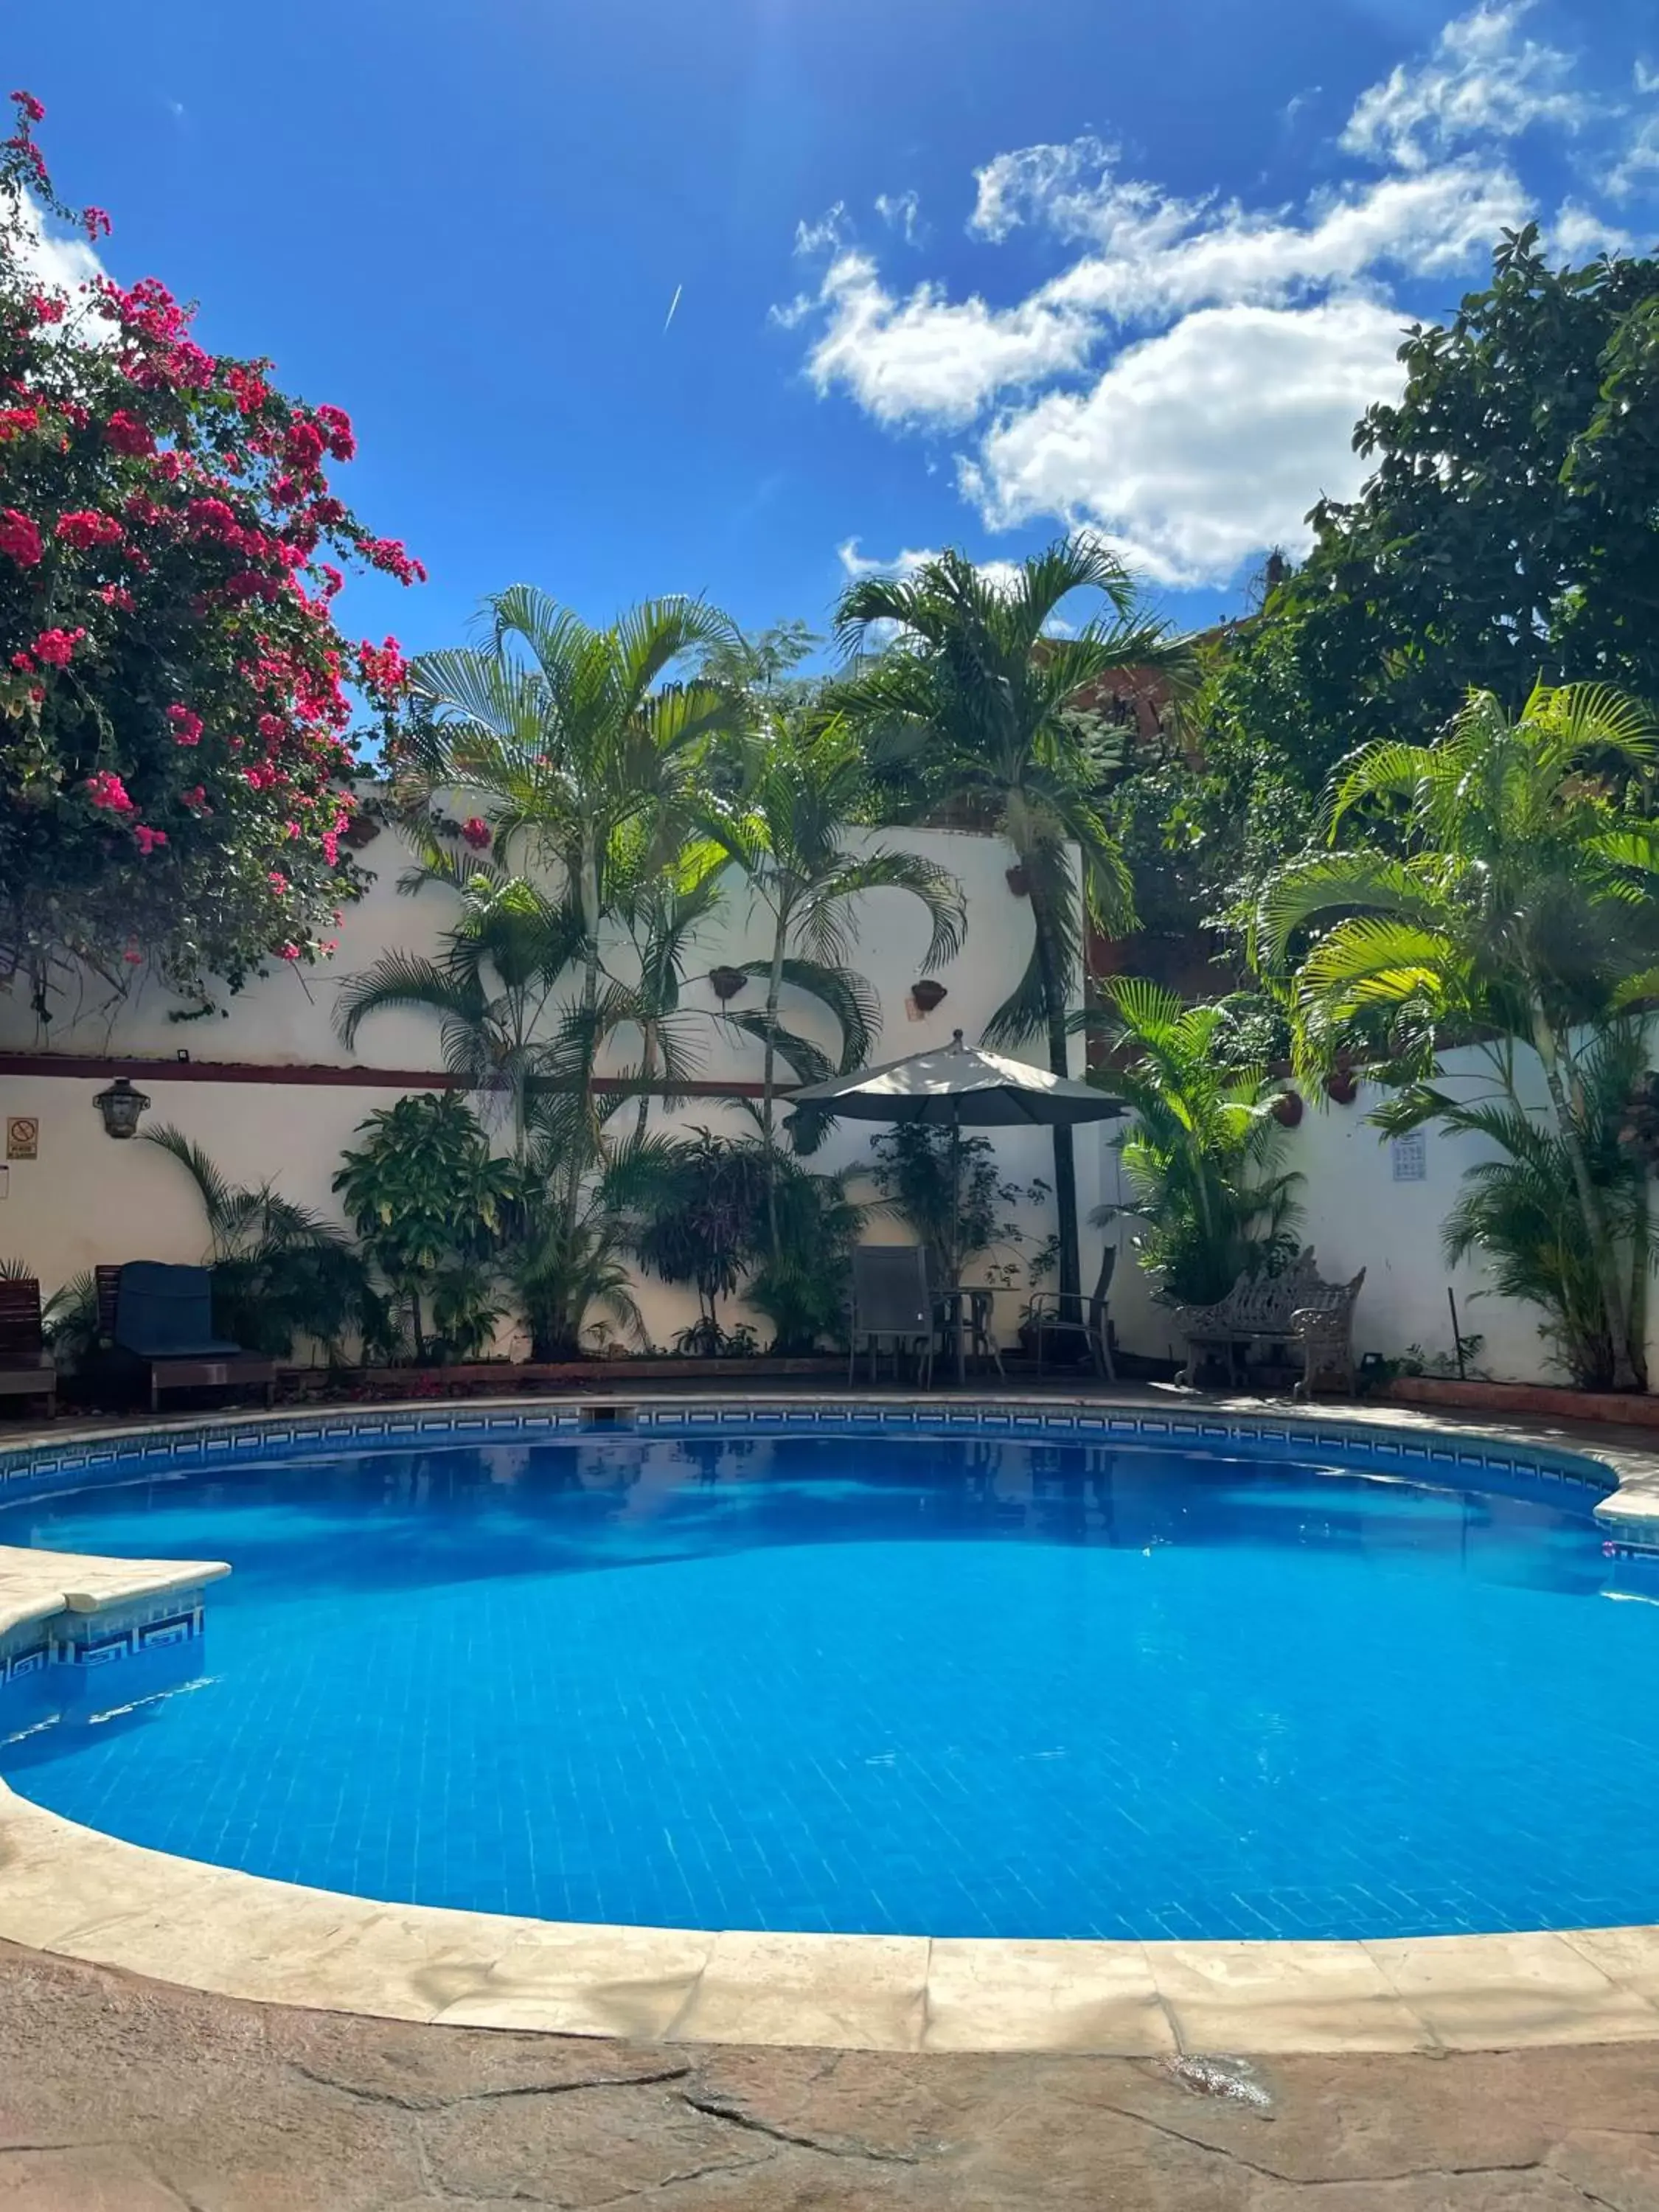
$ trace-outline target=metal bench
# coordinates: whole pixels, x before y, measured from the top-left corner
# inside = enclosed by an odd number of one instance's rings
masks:
[[[1279,1273],[1241,1275],[1224,1298],[1207,1306],[1176,1308],[1175,1319],[1187,1342],[1187,1358],[1176,1382],[1191,1386],[1206,1354],[1224,1356],[1231,1387],[1242,1387],[1250,1351],[1257,1344],[1297,1345],[1304,1371],[1296,1395],[1305,1397],[1320,1375],[1336,1373],[1351,1389],[1353,1377],[1352,1344],[1352,1315],[1364,1271],[1346,1285],[1328,1284],[1319,1275],[1315,1252],[1309,1247]]]

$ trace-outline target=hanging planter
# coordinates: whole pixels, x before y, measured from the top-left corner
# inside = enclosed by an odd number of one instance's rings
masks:
[[[948,994],[946,987],[934,978],[922,978],[914,985],[909,994],[912,1000],[923,1014],[932,1013]]]
[[[1017,864],[1006,871],[1006,879],[1011,894],[1018,899],[1029,896],[1030,884],[1028,872],[1024,865]]]
[[[728,1001],[742,992],[751,979],[744,971],[728,966],[719,966],[709,971],[708,979],[718,999],[724,1002]]]
[[[380,835],[381,825],[373,814],[364,811],[353,812],[339,840],[352,850],[362,850]]]
[[[1304,1100],[1298,1091],[1287,1088],[1276,1097],[1270,1109],[1275,1121],[1285,1129],[1294,1129],[1301,1123],[1305,1110]]]
[[[1346,1057],[1341,1056],[1330,1073],[1324,1079],[1322,1086],[1327,1096],[1334,1103],[1346,1106],[1352,1103],[1358,1096],[1358,1081]]]

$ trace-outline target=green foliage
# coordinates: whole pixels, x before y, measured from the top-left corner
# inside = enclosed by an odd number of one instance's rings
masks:
[[[568,1216],[559,1186],[533,1164],[528,1187],[510,1219],[501,1265],[509,1297],[530,1334],[532,1358],[540,1361],[574,1360],[591,1351],[590,1336],[605,1343],[617,1332],[638,1342],[644,1333],[624,1255],[623,1224],[617,1216],[591,1191],[584,1190],[574,1220]]]
[[[874,1158],[872,1174],[884,1207],[902,1220],[928,1251],[930,1279],[942,1285],[961,1282],[969,1264],[987,1252],[1023,1245],[1024,1231],[1012,1210],[1024,1196],[1032,1206],[1042,1206],[1050,1195],[1048,1185],[1035,1182],[1025,1189],[1000,1176],[994,1146],[988,1139],[974,1133],[961,1136],[954,1165],[950,1131],[921,1122],[898,1123],[870,1139]],[[985,1268],[986,1279],[1011,1285],[1018,1273],[1018,1262],[1008,1259]]]
[[[380,1271],[406,1313],[416,1358],[465,1357],[489,1334],[483,1317],[489,1299],[485,1288],[507,1232],[509,1209],[523,1197],[524,1175],[518,1163],[492,1156],[484,1133],[461,1094],[413,1094],[368,1115],[356,1132],[368,1141],[344,1154],[332,1186],[343,1197],[367,1254]],[[434,1334],[428,1336],[422,1304],[430,1301]]]
[[[95,1278],[90,1271],[85,1271],[67,1280],[45,1304],[42,1317],[44,1339],[59,1365],[72,1369],[80,1365],[100,1345],[99,1302]]]
[[[1541,1071],[1562,1164],[1593,1261],[1615,1387],[1636,1387],[1645,1359],[1626,1237],[1597,1182],[1577,1101],[1587,1061],[1626,1012],[1659,996],[1659,839],[1651,824],[1650,780],[1659,760],[1659,733],[1644,708],[1599,686],[1535,690],[1513,720],[1493,695],[1476,695],[1431,747],[1384,741],[1358,754],[1334,790],[1329,840],[1361,830],[1372,837],[1288,866],[1264,901],[1259,939],[1265,957],[1287,976],[1299,1062],[1316,1073],[1346,1049],[1370,1056],[1375,1073],[1402,1091],[1380,1117],[1394,1130],[1448,1115],[1445,1097],[1431,1083],[1444,1046],[1482,1042],[1508,1111],[1526,1116],[1522,1069]]]
[[[765,1251],[744,1291],[745,1302],[767,1316],[775,1331],[769,1350],[780,1355],[811,1354],[824,1338],[844,1341],[852,1252],[859,1239],[867,1210],[848,1198],[845,1176],[811,1172],[785,1154],[777,1163],[778,1255]]]
[[[767,987],[763,1007],[728,1013],[730,1025],[763,1045],[762,1133],[769,1147],[773,1145],[779,1060],[805,1084],[851,1071],[865,1062],[879,1029],[879,1005],[867,981],[849,965],[861,900],[883,889],[903,891],[921,904],[932,925],[925,970],[952,959],[961,944],[965,913],[960,887],[947,870],[920,855],[881,844],[857,847],[848,841],[848,821],[866,778],[865,757],[848,726],[839,720],[815,730],[794,716],[768,714],[753,731],[741,793],[730,806],[704,813],[704,830],[737,869],[768,926],[769,951],[744,967]],[[830,1016],[841,1035],[838,1064],[783,1018],[786,996],[805,996]]]
[[[866,578],[844,592],[837,611],[837,635],[851,648],[866,640],[872,623],[897,625],[894,647],[836,686],[830,699],[861,737],[897,811],[924,814],[945,807],[1005,836],[1025,876],[1034,928],[1031,957],[1022,979],[986,1027],[986,1042],[1010,1045],[1042,1037],[1054,1073],[1067,1073],[1067,1012],[1080,975],[1085,922],[1122,934],[1133,925],[1133,883],[1102,801],[1121,754],[1117,733],[1085,707],[1090,689],[1122,670],[1158,671],[1179,691],[1192,678],[1190,650],[1139,606],[1131,577],[1115,556],[1099,543],[1078,538],[1020,562],[1012,587],[989,580],[961,553],[948,550],[902,580]],[[1079,1291],[1073,1144],[1069,1128],[1054,1131],[1061,1294]],[[1052,634],[1057,610],[1079,589],[1100,594],[1107,610],[1069,637]],[[1082,854],[1082,882],[1074,880],[1069,852]]]
[[[1158,1279],[1159,1296],[1174,1304],[1206,1304],[1224,1297],[1241,1273],[1275,1269],[1293,1253],[1298,1175],[1282,1170],[1283,1133],[1272,1112],[1280,1088],[1261,1066],[1231,1066],[1218,1048],[1228,1019],[1220,1006],[1185,1006],[1175,994],[1143,981],[1125,978],[1112,984],[1103,1020],[1114,1049],[1109,1084],[1133,1110],[1135,1121],[1120,1141],[1122,1160],[1136,1202],[1130,1210],[1145,1224],[1135,1241],[1140,1265]]]
[[[1626,1310],[1639,1322],[1653,1256],[1646,1164],[1620,1141],[1627,1106],[1645,1065],[1644,1024],[1631,1018],[1595,1033],[1575,1054],[1567,1097],[1570,1134],[1565,1138],[1549,1114],[1526,1111],[1504,1087],[1484,1097],[1462,1097],[1437,1083],[1407,1085],[1377,1116],[1386,1128],[1404,1128],[1431,1118],[1449,1131],[1482,1138],[1500,1153],[1465,1170],[1462,1189],[1442,1226],[1445,1255],[1454,1264],[1476,1253],[1486,1261],[1497,1294],[1538,1307],[1544,1315],[1540,1331],[1553,1355],[1585,1389],[1607,1389],[1614,1384],[1619,1346],[1610,1333],[1598,1250],[1577,1186],[1576,1152],[1597,1195],[1604,1229],[1624,1277]]]
[[[186,1170],[202,1205],[210,1239],[204,1259],[211,1272],[215,1323],[223,1334],[248,1348],[276,1358],[291,1357],[296,1336],[308,1336],[322,1345],[331,1362],[338,1359],[348,1338],[376,1334],[377,1322],[364,1263],[340,1228],[322,1217],[282,1197],[270,1182],[246,1188],[230,1185],[205,1151],[171,1125],[143,1131],[141,1139],[167,1152]]]
[[[1449,326],[1414,327],[1402,351],[1408,381],[1401,403],[1370,409],[1354,441],[1374,470],[1356,501],[1315,507],[1316,545],[1304,568],[1270,597],[1264,617],[1239,638],[1245,675],[1233,689],[1257,735],[1286,738],[1274,748],[1310,791],[1347,750],[1392,732],[1425,735],[1449,719],[1471,690],[1492,691],[1513,711],[1536,684],[1596,680],[1659,701],[1659,445],[1650,428],[1659,390],[1659,260],[1622,258],[1553,270],[1531,225],[1498,249],[1492,287],[1467,299]],[[1278,688],[1279,712],[1261,713],[1262,694]]]
[[[624,1218],[629,1245],[647,1273],[665,1282],[691,1284],[699,1296],[707,1340],[712,1344],[721,1336],[718,1301],[735,1292],[747,1269],[766,1249],[766,1204],[769,1182],[768,1151],[763,1143],[730,1141],[703,1127],[689,1139],[665,1139],[634,1150],[613,1165],[608,1181],[609,1194]]]

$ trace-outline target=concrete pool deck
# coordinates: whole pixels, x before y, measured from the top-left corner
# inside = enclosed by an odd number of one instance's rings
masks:
[[[1247,2054],[1412,2053],[1659,2041],[1659,1927],[1356,1942],[1028,1942],[793,1935],[556,1923],[370,1900],[297,1887],[146,1850],[66,1820],[0,1786],[0,1938],[35,1949],[235,1999],[284,2003],[413,2022],[679,2044],[807,2047],[832,2051],[1090,2054],[1146,2061],[1220,2050]],[[197,1587],[227,1571],[220,1563],[107,1560],[0,1547],[0,1635],[18,1624]],[[1433,1419],[1392,1407],[1363,1414],[1345,1407],[1336,1418],[1556,1444],[1606,1460],[1644,1514],[1659,1493],[1659,1456],[1598,1431]],[[1283,1424],[1285,1413],[1254,1401],[1200,1402]],[[1115,1393],[1090,1404],[1170,1404],[1164,1395]]]

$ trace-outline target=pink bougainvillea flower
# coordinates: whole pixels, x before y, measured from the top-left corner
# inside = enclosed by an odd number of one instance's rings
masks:
[[[95,244],[100,239],[109,235],[112,228],[111,219],[106,211],[100,207],[88,205],[82,211],[82,226],[88,240]]]
[[[28,124],[36,125],[44,120],[46,112],[45,106],[37,97],[27,90],[18,89],[11,92],[9,96],[19,110],[21,118]]]
[[[325,404],[318,406],[314,410],[315,422],[325,438],[328,452],[335,459],[349,463],[355,456],[356,448],[355,434],[349,416],[340,408]]]
[[[212,810],[208,802],[204,786],[200,784],[180,794],[182,804],[192,811],[204,815],[211,815]]]
[[[53,628],[40,634],[33,641],[32,650],[38,660],[48,665],[64,666],[70,663],[76,645],[87,634],[82,627],[70,632],[59,628]]]
[[[287,941],[279,948],[280,957],[286,961],[297,961],[301,957],[300,947],[291,941]]]
[[[63,514],[57,523],[54,534],[58,540],[78,548],[118,544],[124,536],[121,524],[114,518],[93,510],[79,510]]]
[[[362,676],[366,684],[388,696],[398,696],[408,687],[408,665],[398,640],[389,635],[378,648],[365,639],[358,650]]]
[[[105,426],[105,435],[109,444],[118,452],[132,456],[154,454],[155,448],[155,441],[153,434],[141,418],[128,410],[116,410]]]
[[[133,804],[120,777],[112,771],[99,771],[87,778],[84,787],[94,807],[117,812],[134,811]]]
[[[15,508],[0,509],[0,552],[9,556],[21,567],[33,567],[41,561],[43,550],[40,532],[36,524],[28,517]]]
[[[194,746],[199,743],[204,726],[201,717],[181,704],[173,704],[167,710],[167,719],[171,726],[175,742],[182,746]]]
[[[480,817],[475,816],[467,819],[462,825],[461,834],[467,844],[477,851],[488,849],[491,842],[492,834],[489,823]]]
[[[132,834],[141,854],[147,856],[156,848],[167,846],[168,840],[165,832],[143,824],[135,824]]]
[[[125,586],[107,584],[99,588],[97,596],[106,605],[125,611],[132,611],[135,604],[131,593]]]
[[[23,407],[0,409],[0,442],[7,441],[14,437],[39,428],[40,411],[37,406],[28,405]]]
[[[274,892],[279,896],[285,896],[289,887],[289,878],[279,870],[272,869],[268,875],[268,881]]]

